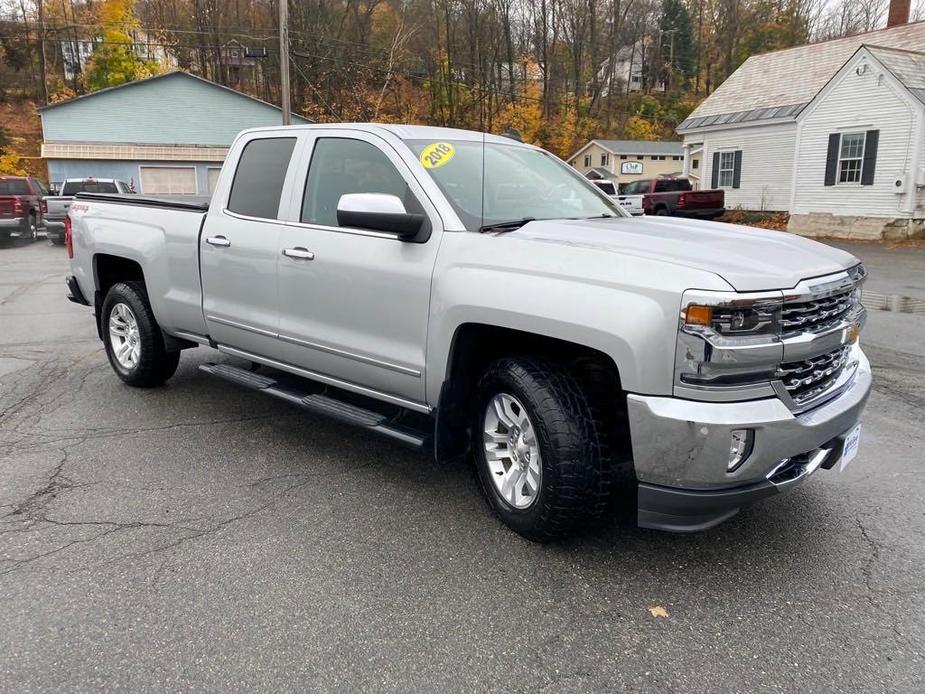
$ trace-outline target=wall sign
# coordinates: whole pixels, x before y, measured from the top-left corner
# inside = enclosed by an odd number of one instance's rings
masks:
[[[636,161],[625,161],[621,163],[621,174],[635,175],[639,175],[643,173],[643,166],[642,162]]]

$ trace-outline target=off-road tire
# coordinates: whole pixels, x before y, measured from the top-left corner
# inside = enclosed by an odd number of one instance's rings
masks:
[[[108,359],[113,369],[120,379],[130,386],[145,388],[161,385],[171,377],[177,369],[180,357],[180,351],[169,351],[165,348],[163,335],[154,317],[143,283],[139,282],[115,283],[109,290],[103,302],[100,317],[103,339]],[[112,310],[120,303],[127,305],[134,315],[138,327],[140,350],[138,361],[130,369],[123,366],[116,357],[109,331],[109,323]]]
[[[575,375],[564,366],[537,358],[502,358],[490,364],[481,377],[476,387],[472,417],[472,444],[478,476],[484,493],[495,514],[510,528],[527,539],[542,543],[595,527],[607,509],[610,492],[610,464],[606,433],[598,427],[599,420]],[[517,509],[502,498],[491,478],[483,441],[485,411],[493,397],[501,392],[512,395],[523,404],[536,432],[542,463],[542,477],[539,491],[533,504],[525,509]]]

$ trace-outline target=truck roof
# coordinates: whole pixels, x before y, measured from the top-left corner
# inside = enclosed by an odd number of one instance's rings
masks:
[[[99,177],[89,176],[91,177],[76,177],[68,178],[64,179],[64,183],[73,182],[95,182],[116,183],[119,179]]]
[[[371,133],[389,133],[403,139],[413,139],[436,140],[440,139],[482,141],[504,144],[518,144],[533,149],[533,145],[522,143],[509,137],[476,131],[444,127],[402,124],[364,123],[316,123],[284,126],[273,126],[249,129],[242,131],[241,135],[258,132],[276,132],[297,130],[340,129]]]

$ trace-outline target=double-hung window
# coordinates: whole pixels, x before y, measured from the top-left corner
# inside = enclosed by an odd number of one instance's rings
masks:
[[[839,151],[838,168],[838,184],[853,184],[860,183],[865,148],[866,132],[857,133],[842,133]]]
[[[725,151],[719,153],[719,166],[718,183],[719,187],[731,187],[734,185],[735,155],[735,151]]]

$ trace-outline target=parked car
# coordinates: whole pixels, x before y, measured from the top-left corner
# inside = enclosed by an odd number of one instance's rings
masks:
[[[642,196],[641,205],[644,213],[648,215],[670,216],[711,219],[724,214],[724,191],[720,189],[710,190],[693,190],[690,180],[684,177],[659,177],[651,179],[644,179],[628,183],[624,190],[624,196]]]
[[[617,197],[618,202],[624,211],[628,212],[631,216],[640,216],[644,214],[642,202],[643,194],[629,194],[626,192],[629,187],[634,185],[636,182],[620,184]]]
[[[595,525],[614,502],[635,509],[640,526],[675,531],[703,530],[730,518],[745,504],[790,489],[820,469],[843,468],[857,451],[860,415],[871,389],[871,368],[857,341],[866,314],[858,299],[865,269],[850,253],[793,235],[696,220],[631,218],[566,164],[538,148],[493,135],[419,126],[354,124],[277,127],[244,131],[231,146],[210,204],[78,193],[68,216],[69,290],[71,300],[94,307],[99,334],[115,374],[132,387],[158,386],[175,374],[182,350],[201,345],[254,364],[246,369],[232,361],[201,364],[208,373],[448,460],[471,454],[484,492],[497,515],[516,532],[540,542]]]
[[[39,230],[43,228],[44,220],[44,207],[43,198],[48,192],[44,185],[36,177],[0,176],[0,238],[19,238],[32,241],[36,239]]]
[[[48,195],[44,198],[47,210],[45,215],[46,233],[49,240],[56,245],[62,245],[65,241],[65,226],[64,221],[74,196],[77,192],[84,192],[114,194],[130,194],[134,193],[128,183],[110,178],[68,178],[63,183],[58,195]]]

